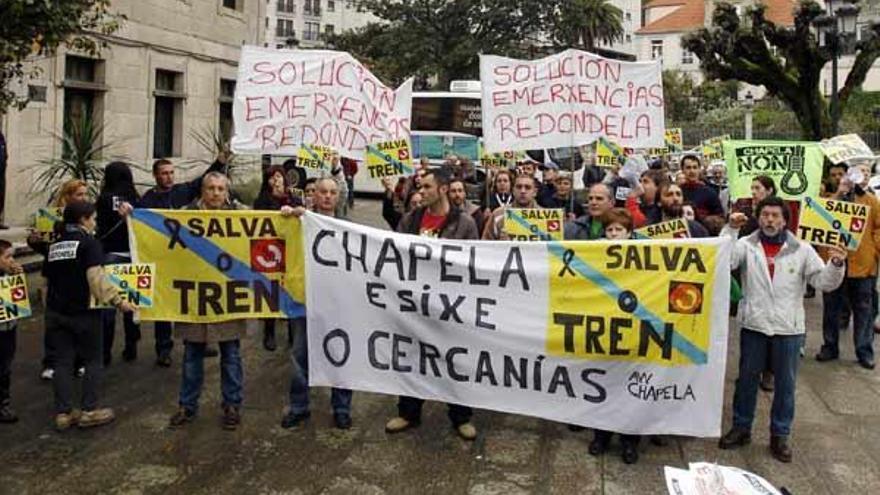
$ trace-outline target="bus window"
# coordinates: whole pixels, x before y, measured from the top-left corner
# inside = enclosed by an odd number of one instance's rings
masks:
[[[412,123],[411,127],[413,131],[438,131],[468,134],[478,137],[482,136],[481,105],[479,93],[472,97],[442,96],[430,96],[415,94],[412,100]]]

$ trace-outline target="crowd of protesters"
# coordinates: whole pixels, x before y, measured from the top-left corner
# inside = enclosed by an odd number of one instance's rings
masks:
[[[806,326],[803,300],[815,289],[824,294],[823,345],[815,360],[822,362],[839,358],[839,335],[851,322],[858,365],[874,370],[873,341],[878,322],[876,281],[880,251],[880,204],[867,183],[873,171],[870,163],[825,167],[824,196],[871,206],[861,245],[852,253],[840,248],[815,248],[794,236],[798,207],[778,197],[775,181],[763,175],[754,179],[751,199],[729,203],[722,167],[709,167],[697,155],[685,155],[673,166],[661,158],[640,165],[624,162],[605,169],[589,163],[579,170],[565,170],[548,160],[544,165],[530,160],[480,171],[466,160],[453,157],[434,167],[424,158],[410,177],[383,179],[382,218],[396,232],[449,239],[508,240],[503,221],[507,208],[553,208],[565,211],[565,240],[630,240],[635,229],[677,219],[685,220],[691,237],[727,236],[735,243],[730,266],[741,292],[736,310],[739,326],[740,361],[733,402],[733,425],[718,443],[724,449],[749,444],[759,388],[772,392],[770,451],[777,460],[790,463],[793,452],[788,440],[794,415],[797,371],[803,351]],[[90,202],[87,184],[72,180],[59,188],[54,204],[65,209],[51,243],[32,235],[28,243],[46,258],[42,268],[48,284],[42,378],[54,382],[56,429],[95,426],[113,421],[113,410],[98,406],[102,370],[111,364],[117,311],[123,311],[123,361],[137,360],[141,329],[132,316],[132,307],[109,288],[101,266],[131,261],[125,218],[135,208],[222,210],[246,208],[232,197],[225,170],[229,155],[223,152],[203,175],[189,182],[175,183],[173,162],[156,160],[152,170],[156,185],[140,196],[128,165],[118,161],[108,164],[96,203]],[[171,367],[172,333],[183,342],[182,375],[177,410],[169,420],[170,427],[180,428],[196,419],[204,375],[203,358],[220,355],[223,428],[235,429],[240,425],[244,386],[241,347],[247,324],[243,320],[209,324],[153,323],[157,366]],[[353,191],[357,162],[335,159],[331,171],[294,188],[285,172],[292,163],[266,168],[254,209],[277,211],[286,216],[299,216],[306,210],[338,218],[354,207]],[[306,319],[285,321],[292,360],[288,410],[280,422],[283,428],[299,428],[310,418]],[[10,365],[15,352],[16,324],[0,323],[0,423],[17,420],[10,403]],[[396,415],[387,420],[386,431],[394,434],[420,425],[423,399],[399,396]],[[478,437],[470,406],[448,404],[448,416],[457,435],[468,441]],[[332,389],[331,404],[335,427],[351,428],[352,391]],[[638,462],[639,436],[620,434],[622,459],[627,463]],[[0,240],[0,273],[20,273],[9,244]],[[601,456],[609,447],[614,432],[596,430],[588,452]],[[264,349],[276,351],[276,320],[262,321]],[[72,397],[75,379],[81,380],[81,398],[76,408]],[[90,310],[90,297],[106,303],[111,309]]]

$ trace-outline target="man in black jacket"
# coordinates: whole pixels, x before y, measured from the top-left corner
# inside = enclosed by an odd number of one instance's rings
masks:
[[[157,160],[153,163],[152,170],[156,186],[145,192],[136,205],[139,208],[162,209],[180,209],[188,205],[200,196],[202,181],[205,175],[212,172],[224,172],[229,159],[229,152],[220,152],[212,164],[200,177],[187,182],[175,184],[175,166],[170,160],[162,159]],[[155,333],[155,350],[157,357],[156,364],[161,367],[170,367],[172,363],[171,358],[171,353],[173,346],[171,322],[155,321],[154,325]],[[205,356],[214,357],[218,354],[215,348],[209,347]],[[127,215],[131,210],[131,205],[124,205],[123,210]]]
[[[446,171],[434,170],[426,173],[421,182],[420,191],[423,197],[423,205],[403,217],[398,226],[398,232],[409,234],[448,239],[478,239],[477,227],[472,217],[451,205],[448,199],[448,193],[450,178]],[[398,415],[387,422],[385,432],[392,433],[400,432],[416,426],[420,423],[421,411],[424,400],[415,397],[399,396]],[[475,440],[477,432],[470,420],[473,412],[470,407],[454,404],[448,404],[448,415],[459,436],[466,440]]]

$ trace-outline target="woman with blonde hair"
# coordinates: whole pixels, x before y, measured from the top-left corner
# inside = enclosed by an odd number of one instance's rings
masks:
[[[61,184],[57,189],[55,196],[49,203],[54,208],[64,208],[69,204],[86,202],[90,199],[88,185],[85,181],[78,179],[70,179]],[[44,336],[44,356],[42,362],[43,366],[40,377],[44,380],[52,380],[54,376],[54,371],[56,359],[56,353],[51,341]],[[43,238],[38,232],[32,231],[27,238],[27,245],[36,252],[46,257],[50,241]],[[76,374],[81,377],[85,371],[81,361],[77,358],[76,369]],[[44,258],[44,267],[46,260]]]

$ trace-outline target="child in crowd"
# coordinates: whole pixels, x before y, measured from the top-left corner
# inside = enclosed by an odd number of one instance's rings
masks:
[[[17,320],[0,322],[0,423],[14,423],[18,421],[18,417],[11,408],[10,397],[11,366],[16,350],[17,328]],[[0,239],[0,276],[22,273],[22,267],[15,262],[13,256],[13,249],[10,242]]]
[[[633,221],[631,213],[625,208],[612,208],[601,217],[605,238],[609,240],[627,240],[632,238],[633,230]],[[622,460],[627,464],[635,464],[638,460],[638,447],[640,440],[640,436],[634,435],[620,434],[622,453]],[[589,453],[594,456],[602,455],[607,450],[614,432],[597,429],[594,429],[594,437],[589,446]]]

